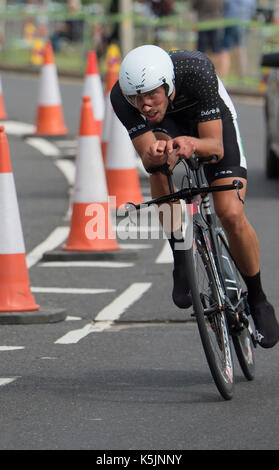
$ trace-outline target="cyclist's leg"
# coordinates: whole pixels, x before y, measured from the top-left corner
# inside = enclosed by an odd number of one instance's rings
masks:
[[[260,266],[259,245],[257,236],[253,228],[247,219],[244,211],[244,207],[237,195],[236,191],[230,191],[226,192],[214,193],[214,205],[216,213],[227,233],[231,252],[242,274],[249,276],[254,276],[259,272]],[[212,186],[231,184],[237,178],[231,177],[216,180],[212,182]],[[238,178],[243,184],[243,188],[240,193],[243,200],[245,197],[247,181],[242,178]]]
[[[239,200],[235,191],[215,193],[214,198],[215,209],[227,233],[231,251],[242,274],[247,286],[248,292],[248,300],[251,312],[258,334],[258,341],[264,347],[273,347],[279,339],[279,326],[275,316],[274,309],[271,304],[267,301],[266,296],[262,288],[260,270],[260,256],[258,238],[253,228],[245,216],[243,204]],[[214,185],[231,183],[235,179],[239,179],[243,182],[244,186],[241,193],[244,200],[246,189],[246,160],[241,141],[241,138],[236,117],[233,107],[230,105],[231,111],[233,118],[225,117],[223,121],[223,133],[224,157],[219,163],[208,165],[206,169],[206,175],[210,183]]]
[[[214,202],[215,210],[220,220],[228,235],[230,245],[230,249],[242,273],[247,276],[255,276],[259,271],[259,246],[257,236],[253,228],[247,219],[244,212],[244,207],[237,195],[236,191],[230,191],[228,192],[221,192],[214,193]],[[243,183],[243,187],[240,192],[242,199],[245,199],[247,183],[247,177],[246,160],[241,141],[238,125],[236,118],[230,118],[226,117],[223,121],[223,135],[224,157],[219,163],[207,165],[205,171],[208,180],[211,185],[231,184],[233,180],[238,179]],[[234,112],[233,104],[230,112]]]
[[[173,275],[173,288],[172,297],[175,304],[180,308],[188,308],[192,303],[190,291],[187,285],[187,281],[185,271],[185,261],[186,251],[184,245],[184,240],[182,230],[182,213],[180,201],[175,202],[158,207],[159,218],[170,245],[173,255],[174,264]],[[151,194],[154,199],[163,195],[169,194],[170,190],[166,176],[159,172],[150,175]],[[165,140],[170,139],[170,136],[165,133],[156,131],[155,134],[156,138],[160,140]]]

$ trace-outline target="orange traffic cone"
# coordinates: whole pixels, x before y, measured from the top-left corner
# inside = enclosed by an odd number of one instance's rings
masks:
[[[106,164],[106,172],[108,191],[110,196],[116,196],[116,208],[128,201],[132,202],[136,204],[141,203],[143,199],[141,191],[138,173],[136,166],[136,155],[135,150],[126,129],[118,118],[114,112],[111,121],[111,130],[110,139],[108,144]]]
[[[88,51],[87,60],[87,64],[86,73],[84,81],[83,90],[82,96],[90,96],[93,110],[94,117],[98,128],[98,134],[101,140],[102,131],[102,127],[104,118],[104,111],[105,109],[103,88],[100,75],[99,74],[97,58],[95,51]]]
[[[100,141],[98,135],[98,127],[94,118],[90,97],[83,97],[83,102],[81,110],[77,160],[76,165],[76,175],[73,198],[72,213],[70,232],[66,245],[63,246],[63,250],[74,251],[106,251],[119,250],[115,235],[112,228],[105,175],[101,151]]]
[[[114,85],[118,79],[119,67],[117,63],[109,62],[108,67],[106,78],[105,104],[104,122],[103,123],[102,140],[101,145],[104,162],[106,161],[107,148],[110,136],[111,123],[113,112],[113,110],[110,99],[110,93]]]
[[[7,119],[7,116],[5,108],[4,100],[2,90],[2,85],[1,76],[0,78],[0,120],[4,120]]]
[[[0,207],[1,219],[0,242],[0,312],[8,312],[31,311],[37,310],[41,307],[36,304],[30,290],[28,273],[25,256],[25,248],[15,186],[11,163],[7,138],[2,125],[0,128]]]
[[[51,42],[49,41],[45,44],[44,55],[44,63],[41,69],[41,73],[39,89],[38,104],[36,119],[36,135],[47,135],[51,136],[56,135],[64,135],[68,132],[64,122],[59,85],[58,83],[57,70],[54,61],[54,57]]]

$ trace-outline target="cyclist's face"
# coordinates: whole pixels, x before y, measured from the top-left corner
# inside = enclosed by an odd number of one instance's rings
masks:
[[[165,87],[161,86],[149,92],[135,95],[129,97],[133,103],[134,106],[145,116],[148,121],[157,122],[161,122],[165,115],[168,105],[168,97],[166,96]]]

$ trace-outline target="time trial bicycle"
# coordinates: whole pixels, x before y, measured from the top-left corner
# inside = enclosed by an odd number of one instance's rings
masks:
[[[209,194],[218,191],[235,190],[242,202],[240,190],[243,186],[242,181],[236,180],[231,184],[215,186],[210,186],[205,177],[203,165],[218,157],[200,158],[194,154],[188,159],[178,161],[184,163],[185,171],[182,188],[178,192],[174,190],[172,174],[167,165],[157,167],[154,171],[160,171],[167,175],[170,190],[170,194],[138,204],[127,203],[126,208],[131,216],[131,210],[140,210],[149,206],[184,200],[187,208],[187,222],[185,236],[187,243],[185,268],[188,287],[191,291],[193,308],[193,316],[197,323],[202,344],[213,379],[223,399],[230,400],[233,396],[235,379],[232,349],[233,343],[243,374],[248,381],[253,380],[255,373],[255,348],[257,344],[253,330],[249,320],[249,309],[246,288],[240,272],[231,254],[225,232],[218,222],[214,209],[214,205]]]

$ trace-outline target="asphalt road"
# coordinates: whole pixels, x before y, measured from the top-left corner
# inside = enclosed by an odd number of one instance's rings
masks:
[[[0,390],[1,402],[0,425],[0,449],[23,449],[136,450],[140,449],[174,451],[201,449],[278,449],[278,415],[279,397],[278,346],[270,350],[256,349],[256,378],[252,383],[245,380],[235,359],[236,384],[234,399],[228,402],[222,400],[213,382],[202,350],[196,325],[191,320],[190,313],[177,309],[170,300],[172,267],[170,262],[157,263],[165,242],[160,239],[120,240],[121,248],[130,253],[128,261],[116,257],[111,264],[72,266],[64,262],[57,266],[30,255],[58,227],[68,228],[69,183],[59,166],[58,160],[74,161],[45,154],[24,138],[22,133],[16,136],[8,122],[6,127],[17,190],[31,284],[36,301],[46,309],[59,308],[67,310],[66,320],[56,323],[36,325],[0,325]],[[279,311],[278,288],[278,215],[279,181],[266,181],[264,170],[264,127],[262,102],[236,100],[243,141],[249,163],[249,182],[246,211],[260,238],[263,282],[269,297]],[[36,78],[2,75],[2,82],[9,121],[34,124],[38,82]],[[81,90],[82,84],[68,81],[60,84],[65,118],[73,148],[78,128]],[[109,316],[118,312],[119,322],[94,323],[94,319],[104,318],[104,312]],[[144,196],[149,194],[147,179],[140,178]]]

